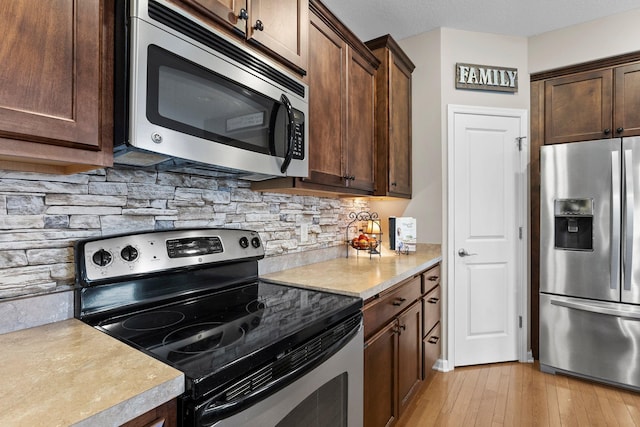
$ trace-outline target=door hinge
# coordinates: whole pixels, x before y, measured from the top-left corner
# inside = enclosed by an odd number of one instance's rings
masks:
[[[519,227],[519,239],[522,240],[523,238],[523,227]]]
[[[524,137],[517,137],[517,142],[518,150],[521,151],[522,151],[522,140],[526,138],[526,136],[522,136]]]
[[[522,328],[523,326],[523,320],[522,316],[519,316],[519,328]]]

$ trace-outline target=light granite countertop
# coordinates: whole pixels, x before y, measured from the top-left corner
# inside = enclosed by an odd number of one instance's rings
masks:
[[[184,378],[181,372],[75,319],[63,321],[0,335],[0,426],[115,426],[130,420],[184,393]]]
[[[290,285],[361,297],[365,300],[404,280],[422,271],[431,267],[441,261],[441,246],[436,244],[419,244],[416,251],[407,255],[399,255],[392,251],[383,251],[382,256],[374,255],[370,258],[366,252],[358,253],[350,249],[349,258],[339,258],[273,273],[262,275],[262,279]]]

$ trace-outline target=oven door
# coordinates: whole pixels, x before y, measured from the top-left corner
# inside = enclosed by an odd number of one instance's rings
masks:
[[[362,326],[360,325],[356,333],[334,354],[287,386],[265,396],[230,416],[222,419],[208,419],[206,413],[201,413],[200,418],[195,420],[195,426],[236,427],[234,426],[257,427],[273,426],[278,427],[305,427],[316,425],[338,427],[359,427],[363,425],[363,353],[364,343]]]
[[[216,49],[224,49],[239,55],[236,45],[216,34],[189,17],[157,2],[148,3],[162,13],[153,14],[156,19],[135,16],[130,19],[131,49],[130,56],[129,145],[153,153],[219,166],[224,168],[272,176],[308,176],[305,118],[309,109],[306,98],[295,91],[277,83],[267,75],[246,67]],[[169,26],[179,19],[183,32],[190,33],[195,27],[202,38],[202,43]],[[218,43],[214,48],[207,46],[207,37],[213,37]],[[270,72],[283,73],[263,62],[259,68],[267,68]],[[124,163],[128,160],[117,157],[115,162]],[[306,87],[300,84],[302,93],[306,94]],[[244,56],[250,55],[249,51],[241,51]],[[251,58],[253,62],[261,62],[259,58]]]

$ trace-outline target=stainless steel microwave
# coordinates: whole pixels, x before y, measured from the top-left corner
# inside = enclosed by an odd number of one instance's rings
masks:
[[[116,2],[116,71],[114,163],[118,164],[169,170],[210,171],[214,173],[230,174],[249,180],[260,180],[278,176],[306,177],[308,173],[308,87],[283,69],[266,59],[257,55],[171,2],[159,0],[133,0],[126,2]]]

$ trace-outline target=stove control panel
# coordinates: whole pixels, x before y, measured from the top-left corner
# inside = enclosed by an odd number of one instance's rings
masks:
[[[115,236],[78,242],[76,253],[83,261],[81,268],[84,272],[84,278],[87,283],[94,281],[151,273],[179,268],[227,262],[241,261],[245,259],[259,259],[264,257],[264,250],[258,232],[248,230],[226,229],[190,229],[166,231],[150,232]]]
[[[222,242],[218,236],[209,236],[207,237],[198,237],[182,238],[167,240],[166,245],[169,258],[177,258],[215,254],[223,252]]]

